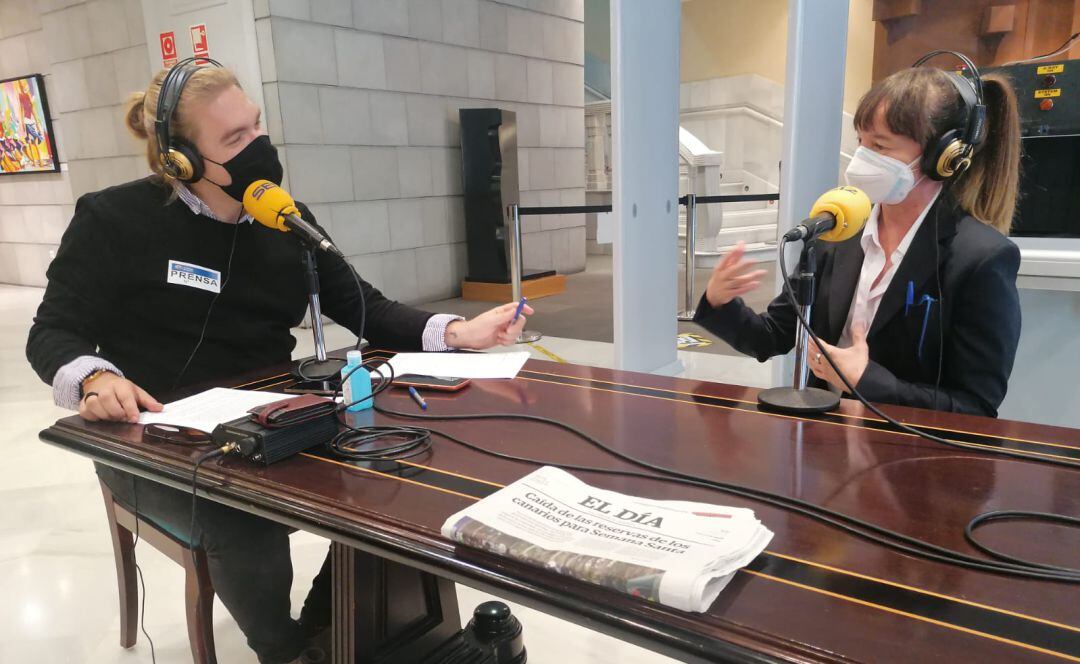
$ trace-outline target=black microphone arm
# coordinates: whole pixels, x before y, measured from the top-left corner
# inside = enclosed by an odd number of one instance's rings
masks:
[[[834,228],[837,222],[836,216],[828,212],[823,212],[813,217],[806,219],[799,225],[791,229],[784,234],[784,239],[788,241],[808,241],[813,239],[817,236]]]
[[[318,249],[338,256],[344,259],[345,257],[341,251],[313,225],[307,222],[297,215],[293,214],[282,214],[281,216],[286,226],[300,236],[302,240]]]

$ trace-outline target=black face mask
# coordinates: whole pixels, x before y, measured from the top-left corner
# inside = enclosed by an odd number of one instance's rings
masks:
[[[218,186],[233,199],[242,202],[246,189],[256,180],[268,180],[279,186],[283,179],[283,168],[278,158],[277,151],[267,135],[261,135],[252,141],[240,152],[228,161],[223,163],[204,157],[208,161],[222,166],[231,178],[231,184],[223,186],[205,177],[208,181]]]

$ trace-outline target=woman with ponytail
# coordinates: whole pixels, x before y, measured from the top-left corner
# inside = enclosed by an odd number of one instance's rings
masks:
[[[1019,338],[1021,319],[1016,280],[1020,259],[1018,247],[1007,238],[1017,201],[1020,155],[1020,127],[1015,95],[1005,80],[989,76],[982,79],[986,118],[985,138],[955,159],[940,158],[947,134],[967,136],[976,85],[969,79],[931,67],[914,67],[896,73],[874,85],[860,101],[854,121],[860,144],[846,172],[848,184],[863,189],[875,205],[862,234],[842,242],[818,247],[818,266],[810,326],[825,344],[823,349],[811,345],[808,361],[816,384],[844,393],[845,385],[821,354],[827,352],[850,382],[865,398],[877,402],[994,416],[1005,396]],[[792,350],[797,318],[783,293],[762,314],[754,313],[739,296],[757,287],[764,272],[752,269],[739,245],[715,269],[697,311],[696,321],[742,352],[763,360]]]

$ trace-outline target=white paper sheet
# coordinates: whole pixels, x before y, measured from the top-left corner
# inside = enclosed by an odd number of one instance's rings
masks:
[[[487,378],[514,378],[531,355],[527,352],[498,352],[494,353],[398,353],[389,362],[397,376],[409,374],[443,377],[478,379]]]
[[[210,433],[218,424],[239,418],[246,414],[249,409],[284,399],[294,395],[223,388],[215,388],[165,405],[163,411],[159,413],[144,412],[140,414],[139,423],[144,424],[156,423],[195,428]]]

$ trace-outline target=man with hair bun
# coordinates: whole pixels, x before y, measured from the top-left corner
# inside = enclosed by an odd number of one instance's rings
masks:
[[[242,91],[234,74],[226,68],[185,63],[178,104],[169,121],[169,145],[159,146],[154,124],[166,71],[158,72],[145,91],[133,94],[126,108],[126,126],[144,142],[152,176],[82,196],[47,274],[49,283],[29,335],[26,355],[41,378],[53,386],[56,404],[76,410],[87,421],[137,422],[140,409],[162,410],[156,397],[182,387],[213,381],[289,361],[295,342],[290,331],[304,319],[307,300],[299,243],[288,235],[252,222],[241,204],[244,189],[258,179],[282,183],[283,168],[261,122],[260,110]],[[191,494],[97,463],[97,473],[121,503],[176,536],[206,549],[213,586],[262,663],[317,661],[326,653],[304,649],[328,628],[330,611],[329,566],[322,567],[297,622],[290,615],[291,566],[287,527],[210,500],[198,499],[195,532],[191,532]],[[470,319],[429,313],[391,300],[361,278],[362,300],[351,266],[341,258],[321,251],[317,259],[323,312],[358,335],[362,332],[374,345],[402,350],[482,349],[515,343],[526,321],[523,315],[514,320],[516,302],[497,307]],[[207,277],[195,283],[171,277],[172,266],[183,263]],[[171,152],[162,160],[162,146],[190,162],[178,169]],[[304,220],[317,224],[309,208],[298,202]]]

